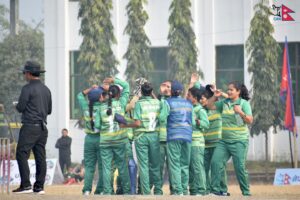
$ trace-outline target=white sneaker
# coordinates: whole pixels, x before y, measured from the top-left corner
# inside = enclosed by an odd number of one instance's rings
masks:
[[[82,194],[85,196],[88,196],[92,193],[90,191],[86,191]]]
[[[40,195],[44,195],[45,193],[44,189],[42,188],[38,188],[36,186],[33,190],[34,194]]]
[[[42,191],[34,192],[34,194],[41,195],[45,195],[45,191],[44,190],[40,190]]]

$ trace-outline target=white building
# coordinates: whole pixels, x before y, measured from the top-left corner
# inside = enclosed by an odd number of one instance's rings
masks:
[[[73,139],[72,152],[72,161],[80,162],[83,157],[84,132],[73,126],[77,121],[73,119],[79,114],[74,97],[83,87],[80,74],[78,73],[79,67],[76,61],[82,38],[79,34],[80,22],[78,18],[79,1],[57,0],[46,0],[45,5],[45,53],[46,83],[53,93],[53,113],[49,118],[49,140],[47,148],[48,157],[56,157],[58,151],[54,149],[55,140],[60,136],[60,130],[65,127],[69,129]],[[205,83],[217,82],[220,86],[230,80],[242,80],[250,88],[250,76],[247,70],[247,60],[244,45],[249,33],[250,21],[254,13],[253,7],[259,0],[192,0],[193,27],[196,35],[196,43],[199,51],[198,58],[199,65],[204,73]],[[156,68],[153,74],[157,77],[164,77],[168,68],[167,50],[168,46],[168,23],[170,0],[149,0],[145,8],[149,15],[149,19],[145,27],[146,32],[151,42],[152,56]],[[283,4],[296,12],[289,14],[296,20],[291,22],[283,21],[273,21],[275,29],[274,36],[279,43],[283,42],[286,35],[290,43],[290,60],[293,78],[297,113],[300,116],[300,1],[277,0],[270,2],[270,8],[275,1],[276,6]],[[123,77],[127,61],[122,58],[127,48],[128,42],[128,36],[122,34],[127,23],[126,6],[129,0],[113,0],[112,20],[114,27],[114,31],[118,44],[113,47],[115,55],[120,62],[118,68],[120,72],[119,76]],[[277,134],[269,134],[269,151],[271,160],[284,160],[289,161],[290,156],[288,134],[285,130]],[[250,139],[248,159],[253,160],[264,159],[264,135]],[[297,117],[298,125],[300,127],[300,117]],[[300,143],[298,138],[298,147],[300,151]]]

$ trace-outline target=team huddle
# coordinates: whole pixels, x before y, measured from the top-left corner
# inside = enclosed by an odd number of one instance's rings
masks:
[[[228,196],[226,170],[227,161],[232,157],[234,168],[243,196],[250,196],[248,175],[245,165],[247,155],[249,139],[249,131],[247,125],[253,122],[252,112],[250,107],[248,90],[244,85],[237,82],[229,82],[227,93],[222,92],[213,85],[200,86],[197,75],[193,74],[186,93],[184,87],[179,81],[164,81],[160,86],[160,94],[155,96],[151,83],[143,80],[136,88],[133,97],[129,101],[130,91],[129,83],[117,78],[105,78],[101,86],[93,86],[81,92],[77,96],[83,115],[85,130],[84,153],[85,173],[83,195],[91,195],[95,169],[98,165],[99,179],[94,194],[110,195],[115,193],[113,187],[114,171],[118,169],[117,188],[116,194],[135,194],[150,195],[153,188],[153,194],[162,196],[165,166],[168,173],[170,195],[209,195]]]

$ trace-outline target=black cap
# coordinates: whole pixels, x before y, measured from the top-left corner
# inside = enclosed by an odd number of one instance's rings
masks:
[[[27,61],[24,66],[23,69],[20,70],[24,73],[26,72],[35,73],[44,73],[45,71],[46,70],[41,70],[41,68],[40,64],[34,61]]]

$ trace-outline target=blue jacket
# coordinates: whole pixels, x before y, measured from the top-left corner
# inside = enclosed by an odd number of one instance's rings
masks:
[[[180,97],[172,97],[167,99],[167,103],[169,107],[169,114],[167,120],[167,141],[180,140],[188,142],[192,142],[192,117],[193,105],[187,100]]]

